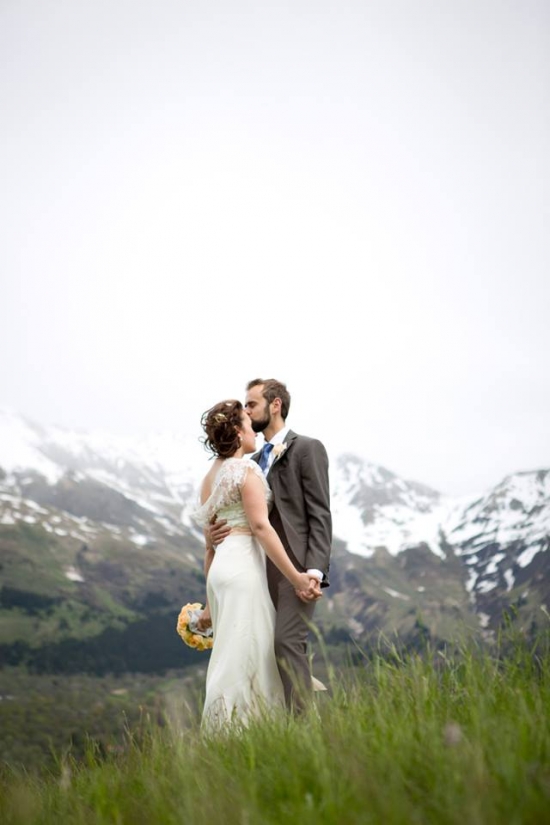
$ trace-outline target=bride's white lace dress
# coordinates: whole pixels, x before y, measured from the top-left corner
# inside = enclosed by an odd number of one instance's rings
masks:
[[[216,476],[210,497],[194,514],[195,520],[204,527],[215,516],[227,520],[233,531],[216,549],[207,580],[207,594],[212,617],[214,642],[206,679],[206,696],[202,720],[203,727],[210,730],[220,729],[232,721],[242,722],[273,707],[284,707],[284,693],[274,654],[274,636],[275,610],[268,591],[264,552],[259,543],[251,534],[242,503],[241,489],[248,473],[252,472],[262,479],[268,503],[271,493],[260,467],[250,459],[229,458],[224,461]]]

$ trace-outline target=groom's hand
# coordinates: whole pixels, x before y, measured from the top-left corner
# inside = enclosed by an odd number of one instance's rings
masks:
[[[210,524],[207,529],[210,537],[210,542],[213,548],[219,545],[231,532],[231,527],[227,525],[227,520],[218,520],[220,521],[215,521]]]

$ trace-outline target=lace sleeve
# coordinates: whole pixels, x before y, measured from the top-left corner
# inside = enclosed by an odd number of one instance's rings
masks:
[[[229,459],[224,462],[215,479],[211,494],[207,500],[192,513],[193,520],[200,526],[206,526],[219,511],[241,502],[241,489],[246,479],[249,470],[260,476],[268,488],[262,472],[257,463],[249,459]]]

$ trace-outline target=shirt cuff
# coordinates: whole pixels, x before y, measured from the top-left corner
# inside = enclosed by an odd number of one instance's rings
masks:
[[[308,569],[307,572],[308,576],[316,578],[321,582],[323,580],[324,576],[322,572],[320,570],[316,569]]]

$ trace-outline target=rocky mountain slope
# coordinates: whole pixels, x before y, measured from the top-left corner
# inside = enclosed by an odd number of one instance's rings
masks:
[[[128,670],[160,670],[195,660],[197,654],[184,647],[174,632],[175,617],[182,602],[204,598],[201,538],[192,521],[197,484],[205,464],[205,455],[197,441],[159,435],[142,442],[42,427],[4,409],[0,414],[0,653],[6,663],[25,663],[34,670],[113,672]],[[379,632],[412,642],[429,634],[436,640],[448,640],[465,631],[489,635],[501,623],[503,611],[513,608],[523,626],[530,629],[545,622],[550,588],[550,470],[513,474],[482,496],[451,500],[420,484],[410,482],[355,455],[342,455],[330,461],[335,541],[330,584],[317,615],[328,642],[374,640]]]

